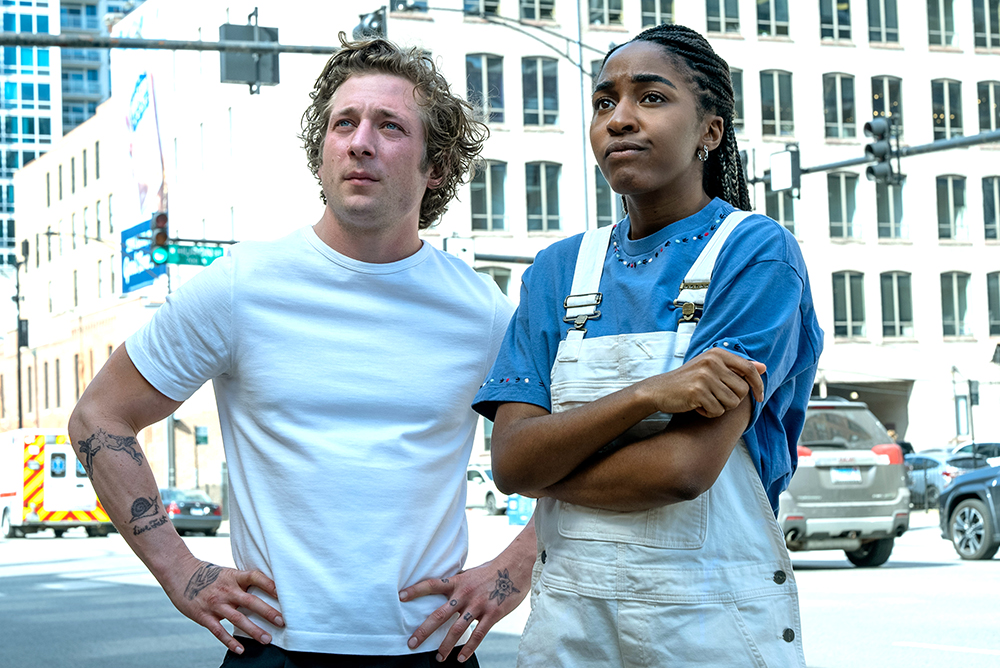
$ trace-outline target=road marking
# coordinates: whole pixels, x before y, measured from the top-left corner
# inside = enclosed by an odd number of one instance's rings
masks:
[[[1000,656],[1000,650],[970,648],[961,646],[945,645],[915,642],[893,642],[892,645],[898,647],[905,647],[921,649],[929,649],[970,654],[975,654],[993,656]]]
[[[81,580],[63,582],[47,583],[40,585],[42,588],[56,590],[80,590],[101,588],[113,586],[111,584],[97,581]]]

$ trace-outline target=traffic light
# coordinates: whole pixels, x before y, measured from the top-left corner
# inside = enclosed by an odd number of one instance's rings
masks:
[[[168,256],[169,235],[168,222],[168,214],[165,212],[155,212],[150,220],[151,244],[150,253],[152,260],[155,264],[164,264]]]
[[[865,147],[865,153],[868,158],[874,158],[878,163],[867,167],[866,174],[868,180],[886,183],[896,183],[897,180],[891,165],[892,150],[890,142],[892,131],[892,122],[891,117],[877,117],[864,124],[864,135],[873,138],[874,141]]]
[[[386,20],[386,8],[382,7],[377,11],[362,15],[359,15],[360,21],[358,25],[354,28],[352,33],[355,40],[364,40],[387,37]]]

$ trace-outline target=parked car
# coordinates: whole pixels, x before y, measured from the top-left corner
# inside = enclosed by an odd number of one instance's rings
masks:
[[[976,455],[988,458],[989,466],[1000,466],[1000,443],[990,442],[981,443],[975,442],[956,447],[952,451],[953,454]]]
[[[168,488],[159,490],[164,509],[173,525],[180,535],[184,535],[189,531],[200,532],[208,536],[215,536],[222,522],[221,507],[217,504],[204,492],[198,489],[190,490],[183,490],[176,488]]]
[[[950,540],[961,558],[969,560],[990,560],[1000,548],[1000,467],[995,466],[970,472],[956,478],[940,497],[940,525],[943,539]]]
[[[489,514],[502,514],[506,512],[508,497],[497,488],[493,480],[491,468],[487,466],[477,465],[469,465],[467,472],[467,494],[466,507],[484,507]]]
[[[937,508],[941,492],[958,476],[969,471],[990,466],[985,457],[961,454],[957,455],[941,451],[926,451],[904,456],[908,472],[908,479],[912,506],[923,508]]]
[[[874,567],[885,563],[891,554],[895,539],[909,529],[910,497],[901,448],[893,442],[885,428],[864,403],[832,398],[810,401],[799,443],[798,467],[791,480],[788,489],[780,495],[778,519],[790,551],[842,549],[852,564],[861,567]]]

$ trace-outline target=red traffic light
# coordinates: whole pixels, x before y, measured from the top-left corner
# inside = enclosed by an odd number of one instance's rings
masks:
[[[169,243],[168,216],[166,212],[157,212],[150,218],[151,244],[153,248],[167,246]]]

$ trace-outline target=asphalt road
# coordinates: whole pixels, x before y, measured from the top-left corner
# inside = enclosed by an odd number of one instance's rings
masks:
[[[936,513],[913,513],[912,530],[898,540],[890,562],[877,569],[854,569],[839,551],[792,554],[799,586],[806,657],[809,668],[835,668],[873,665],[887,667],[1000,667],[1000,634],[996,633],[997,600],[1000,595],[1000,558],[985,562],[962,562],[936,529]],[[0,543],[0,667],[5,668],[217,668],[225,649],[206,631],[178,613],[119,535],[90,539],[77,529],[56,540],[50,532]],[[518,636],[528,614],[526,603],[496,626],[477,653],[483,668],[512,668]],[[517,533],[504,517],[491,517],[470,510],[470,567],[489,559]],[[222,564],[232,564],[227,536],[211,538],[197,536],[185,538],[197,556]]]

